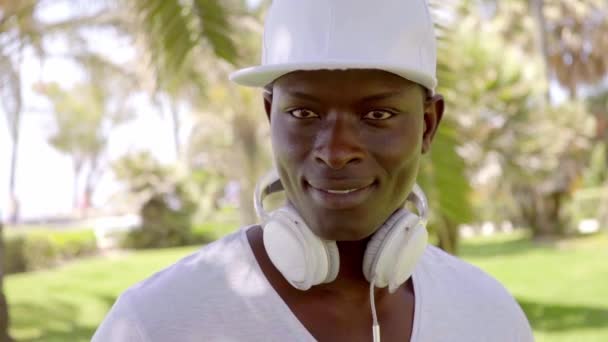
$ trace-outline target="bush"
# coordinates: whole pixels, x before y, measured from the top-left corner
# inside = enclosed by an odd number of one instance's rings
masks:
[[[140,213],[142,220],[142,225],[137,229],[128,233],[123,243],[123,247],[139,249],[172,247],[189,245],[194,242],[191,220],[195,210],[195,205],[182,190],[178,185],[170,192],[156,195],[149,199],[141,208]]]
[[[20,235],[6,235],[4,241],[4,270],[5,274],[10,274],[14,273],[23,272],[27,269],[27,263],[25,259],[24,250],[25,240],[24,236]]]
[[[94,254],[97,250],[97,244],[95,232],[92,230],[85,230],[81,231],[69,231],[58,233],[48,235],[54,246],[56,246],[60,258],[67,259],[75,258]]]
[[[26,271],[50,268],[56,265],[59,261],[59,254],[58,247],[53,242],[50,236],[40,233],[26,235],[23,252],[26,263]]]
[[[148,152],[142,152],[121,158],[112,167],[117,180],[127,185],[129,201],[137,205],[141,225],[135,230],[128,232],[121,240],[120,245],[125,248],[133,248],[138,249],[172,247],[191,245],[198,245],[211,241],[215,236],[193,226],[192,221],[206,221],[211,212],[215,213],[218,209],[225,179],[222,175],[202,169],[193,169],[189,166],[179,163],[173,166],[163,165]]]
[[[92,230],[72,231],[59,231],[38,230],[22,233],[10,234],[5,237],[5,255],[4,266],[7,274],[50,268],[62,262],[83,256],[94,254],[97,250],[97,245],[95,235]]]

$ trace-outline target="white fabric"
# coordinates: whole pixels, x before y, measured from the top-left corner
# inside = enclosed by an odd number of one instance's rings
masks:
[[[265,278],[254,256],[245,234],[246,228],[211,244],[131,288],[121,295],[93,337],[93,342],[228,341],[315,341],[311,335],[292,313]],[[415,314],[411,341],[420,342],[466,341],[521,342],[533,341],[530,326],[520,307],[500,284],[477,268],[449,255],[434,247],[428,246],[413,276],[415,295]]]
[[[241,85],[261,87],[265,86],[281,76],[296,70],[341,69],[378,69],[388,71],[420,84],[432,91],[436,85],[436,39],[432,20],[426,0],[274,0],[265,20],[265,26],[261,65],[240,70],[230,76],[231,80]]]

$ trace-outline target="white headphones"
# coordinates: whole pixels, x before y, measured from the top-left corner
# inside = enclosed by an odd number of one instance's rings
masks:
[[[269,213],[264,210],[263,201],[269,194],[284,190],[278,175],[274,169],[257,184],[254,196],[255,211],[262,221],[264,246],[270,259],[290,284],[301,290],[308,290],[311,286],[331,282],[337,277],[339,269],[339,252],[335,241],[324,240],[315,235],[307,226],[304,221],[293,208],[286,206]],[[375,232],[366,249],[363,262],[363,273],[369,282],[380,288],[388,287],[391,294],[411,276],[417,263],[424,252],[428,241],[428,234],[426,229],[427,215],[427,198],[417,184],[408,198],[414,203],[419,215],[413,213],[404,208],[399,209]]]

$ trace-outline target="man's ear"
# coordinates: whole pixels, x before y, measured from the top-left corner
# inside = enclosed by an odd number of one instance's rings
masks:
[[[263,94],[264,106],[268,121],[272,120],[271,119],[272,105],[273,98],[273,94],[272,92],[265,89],[264,88]]]
[[[431,144],[441,121],[443,116],[445,105],[443,95],[437,94],[426,100],[425,104],[424,123],[423,141],[422,148],[422,153],[425,154],[430,150]]]

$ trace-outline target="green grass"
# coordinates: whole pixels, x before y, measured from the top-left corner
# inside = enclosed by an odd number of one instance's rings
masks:
[[[608,341],[608,236],[601,235],[538,247],[519,235],[470,240],[462,245],[462,256],[496,277],[514,294],[525,310],[533,326],[538,341]],[[11,333],[20,341],[88,341],[118,294],[131,285],[196,250],[196,248],[179,248],[173,249],[136,252],[120,256],[83,260],[55,270],[8,276],[5,286],[10,305],[12,324]]]
[[[477,239],[464,244],[461,251],[464,258],[488,272],[501,281],[517,299],[527,315],[533,327],[537,341],[549,341],[553,342],[568,341],[608,341],[608,234],[594,236],[544,244],[539,246],[520,236]]]
[[[9,302],[11,318],[11,334],[19,341],[61,342],[68,341],[89,341],[96,328],[109,309],[119,293],[138,281],[169,265],[180,258],[196,250],[195,247],[145,251],[120,256],[85,260],[70,264],[56,270],[12,275],[6,279],[6,294]]]

